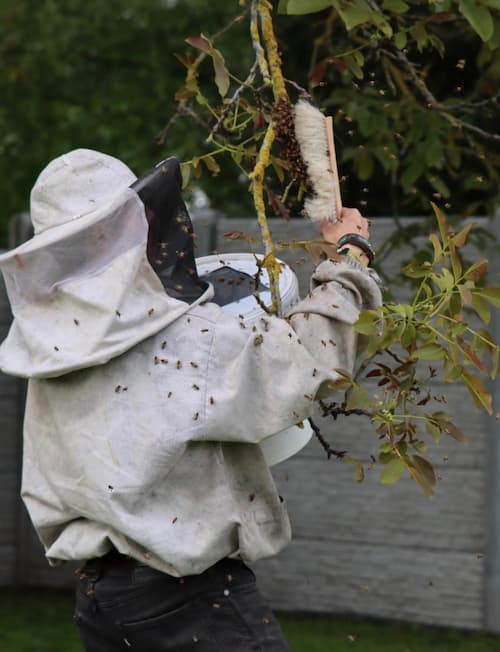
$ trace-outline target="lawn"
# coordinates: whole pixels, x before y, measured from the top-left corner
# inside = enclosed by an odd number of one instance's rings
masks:
[[[488,634],[462,632],[412,625],[376,622],[342,617],[300,617],[281,614],[279,618],[293,652],[430,652],[497,652],[500,648],[500,637]],[[72,595],[65,592],[42,590],[10,591],[3,589],[0,593],[0,652],[82,652],[77,632],[72,620]]]

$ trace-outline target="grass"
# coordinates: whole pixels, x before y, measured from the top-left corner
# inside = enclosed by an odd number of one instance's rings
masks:
[[[409,624],[380,622],[343,617],[301,617],[287,615],[280,617],[280,622],[290,644],[292,652],[470,652],[497,652],[500,648],[500,636],[491,634],[453,630]]]
[[[413,625],[370,621],[344,617],[315,617],[280,615],[279,619],[291,646],[292,652],[392,652],[441,652],[497,652],[500,648],[500,637],[492,634],[464,632]],[[73,596],[66,592],[29,589],[24,591],[3,589],[0,593],[0,652],[82,652],[77,631],[72,619]]]

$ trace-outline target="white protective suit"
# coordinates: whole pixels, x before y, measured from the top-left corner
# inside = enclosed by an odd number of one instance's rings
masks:
[[[351,373],[362,345],[352,326],[362,309],[379,307],[382,298],[374,275],[352,260],[321,263],[312,277],[312,293],[293,308],[288,320],[272,317],[252,331],[211,303],[212,287],[191,305],[168,296],[149,264],[145,253],[148,227],[141,201],[129,187],[136,177],[119,160],[88,150],[76,150],[51,162],[33,188],[31,212],[35,228],[35,238],[0,258],[14,315],[13,327],[0,349],[0,367],[3,372],[29,378],[26,412],[22,495],[50,563],[99,557],[114,548],[173,576],[200,573],[223,557],[237,556],[250,561],[277,553],[290,541],[289,520],[258,442],[308,417],[318,392],[332,392],[340,368]]]

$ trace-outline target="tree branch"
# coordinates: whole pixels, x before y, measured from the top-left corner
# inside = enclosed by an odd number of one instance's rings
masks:
[[[325,451],[329,460],[333,456],[339,459],[343,459],[348,451],[338,451],[332,448],[326,440],[321,433],[319,428],[311,418],[307,419],[316,437]]]

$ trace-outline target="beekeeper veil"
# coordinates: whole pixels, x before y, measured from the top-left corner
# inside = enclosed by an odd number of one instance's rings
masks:
[[[168,294],[177,284],[188,288],[189,300],[194,303],[210,299],[212,291],[189,273],[194,264],[192,233],[189,217],[180,199],[177,161],[166,161],[157,169],[140,180],[121,161],[102,153],[81,148],[56,158],[40,174],[31,192],[31,217],[34,228],[34,238],[0,257],[0,265],[11,304],[14,320],[7,338],[0,347],[0,369],[6,373],[26,377],[53,377],[78,369],[104,363],[162,329],[189,309],[189,303]],[[153,183],[162,177],[159,193],[148,193]],[[169,194],[175,198],[170,208],[165,208]],[[147,211],[151,224],[151,236],[148,241]],[[177,266],[174,254],[184,263]]]
[[[197,273],[194,252],[194,235],[190,217],[181,195],[182,178],[178,161],[174,156],[157,165],[133,183],[131,187],[136,191],[144,204],[149,227],[147,250],[148,259],[169,295],[190,303],[198,298],[207,290],[208,284],[200,280]]]

